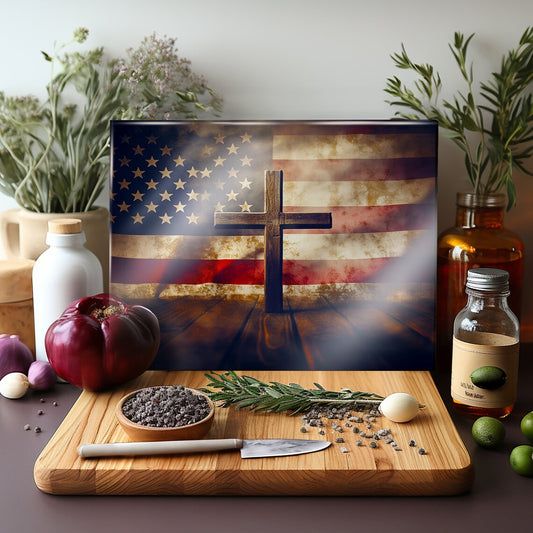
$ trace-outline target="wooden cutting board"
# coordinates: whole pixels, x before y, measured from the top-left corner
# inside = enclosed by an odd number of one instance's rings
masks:
[[[206,438],[301,438],[330,440],[333,444],[324,451],[288,457],[241,459],[239,451],[172,456],[86,459],[78,458],[77,449],[81,443],[129,441],[115,419],[114,406],[125,393],[144,386],[178,384],[199,389],[208,383],[201,371],[150,371],[119,390],[101,393],[83,392],[36,461],[34,472],[35,482],[40,489],[52,494],[119,495],[448,495],[466,492],[473,482],[473,468],[469,455],[456,430],[428,371],[406,371],[383,372],[373,371],[313,371],[245,372],[264,381],[294,382],[311,389],[315,381],[332,390],[344,388],[374,392],[385,396],[394,392],[408,392],[427,406],[414,420],[405,424],[392,423],[382,416],[374,420],[371,432],[388,427],[402,451],[396,451],[388,444],[378,440],[376,449],[369,447],[371,440],[354,433],[352,428],[344,427],[341,434],[327,422],[324,436],[319,435],[317,427],[308,427],[305,433],[300,431],[303,425],[301,417],[284,414],[270,414],[217,407],[214,424]],[[367,431],[364,423],[355,424],[363,431]],[[418,454],[419,447],[423,447],[428,454]],[[362,440],[363,446],[356,446],[356,439]],[[334,442],[341,436],[345,443]],[[417,446],[408,446],[413,439]]]

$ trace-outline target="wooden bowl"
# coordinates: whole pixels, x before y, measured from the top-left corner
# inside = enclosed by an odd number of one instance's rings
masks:
[[[116,406],[115,413],[117,420],[132,441],[153,441],[176,440],[185,440],[198,439],[204,437],[210,429],[214,418],[215,406],[208,396],[201,392],[194,389],[185,388],[194,393],[205,397],[210,407],[210,412],[205,418],[196,423],[174,427],[157,427],[147,426],[133,422],[125,416],[122,410],[123,404],[132,396],[136,394],[141,390],[150,389],[156,387],[148,387],[144,389],[138,389],[122,397]]]

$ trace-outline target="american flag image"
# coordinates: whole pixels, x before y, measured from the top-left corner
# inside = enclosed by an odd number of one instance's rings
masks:
[[[120,297],[149,306],[159,316],[163,339],[154,368],[193,369],[284,369],[431,368],[433,363],[433,325],[435,280],[437,125],[428,121],[246,122],[176,121],[114,121],[111,125],[111,291]],[[274,216],[281,252],[279,284],[281,305],[273,311],[264,305],[268,297],[264,273],[272,267],[273,260],[268,257],[265,224],[256,224],[272,198],[266,187],[266,171],[275,171],[280,184]],[[327,220],[331,223],[289,224],[294,219]],[[218,223],[232,219],[238,213],[239,224]]]

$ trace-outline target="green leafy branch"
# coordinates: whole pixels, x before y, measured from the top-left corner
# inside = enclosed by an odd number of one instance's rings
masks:
[[[105,61],[103,47],[82,51],[70,51],[71,44],[85,42],[89,33],[86,28],[78,28],[69,42],[55,46],[52,53],[42,52],[43,59],[50,64],[50,76],[46,89],[47,98],[43,103],[33,96],[11,97],[0,91],[0,192],[14,198],[20,206],[35,212],[73,212],[90,210],[107,183],[109,171],[109,120],[114,119],[137,119],[198,118],[197,114],[219,112],[222,108],[222,100],[207,84],[206,80],[192,71],[190,61],[178,55],[174,39],[167,38],[159,39],[155,34],[143,40],[138,49],[129,49],[127,58]],[[68,100],[76,92],[76,105]]]
[[[103,62],[103,48],[82,52],[64,53],[65,48],[76,42],[83,43],[89,33],[82,28],[75,31],[72,40],[54,48],[53,54],[42,52],[43,57],[50,65],[50,80],[46,87],[47,99],[43,104],[33,97],[10,97],[0,94],[0,189],[14,198],[19,205],[35,212],[68,212],[89,210],[106,184],[109,153],[108,123],[116,112],[117,102],[124,98],[124,93],[112,68]],[[78,111],[76,106],[65,101],[65,93],[70,87],[75,90],[84,104],[83,110]]]
[[[327,390],[317,382],[314,389],[306,389],[296,383],[284,384],[277,382],[264,382],[256,378],[244,375],[239,377],[233,370],[223,373],[212,372],[204,375],[209,379],[208,388],[199,389],[216,402],[221,401],[224,408],[233,405],[236,409],[248,408],[253,410],[277,413],[290,410],[292,415],[307,410],[319,405],[337,406],[342,405],[358,410],[376,406],[380,404],[384,397],[374,393],[358,391],[343,388],[339,392]]]
[[[516,204],[516,191],[512,176],[514,170],[518,169],[527,174],[533,175],[524,165],[533,152],[533,108],[531,92],[531,84],[533,76],[533,27],[529,27],[521,36],[518,46],[507,53],[502,59],[499,72],[493,72],[489,80],[480,84],[481,103],[477,103],[474,91],[474,81],[473,64],[467,60],[468,49],[474,34],[467,37],[457,31],[454,35],[454,41],[449,46],[465,84],[465,90],[456,92],[452,99],[441,99],[442,81],[440,75],[432,65],[414,63],[402,43],[401,52],[390,55],[396,67],[413,72],[417,76],[411,87],[395,76],[387,79],[385,92],[394,97],[387,103],[402,108],[394,115],[406,119],[426,118],[437,121],[444,132],[463,152],[467,176],[475,194],[487,194],[506,190],[509,209]]]

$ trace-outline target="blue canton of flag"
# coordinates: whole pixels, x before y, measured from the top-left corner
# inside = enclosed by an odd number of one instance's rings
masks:
[[[215,230],[213,223],[215,212],[262,212],[264,207],[264,170],[270,168],[272,157],[271,135],[265,136],[265,128],[252,125],[221,130],[208,124],[192,123],[177,136],[175,129],[162,127],[152,128],[149,122],[138,123],[137,127],[132,127],[132,123],[124,122],[113,125],[112,132],[113,165],[112,169],[111,212],[112,231],[119,234],[168,235],[220,234],[224,230]]]

